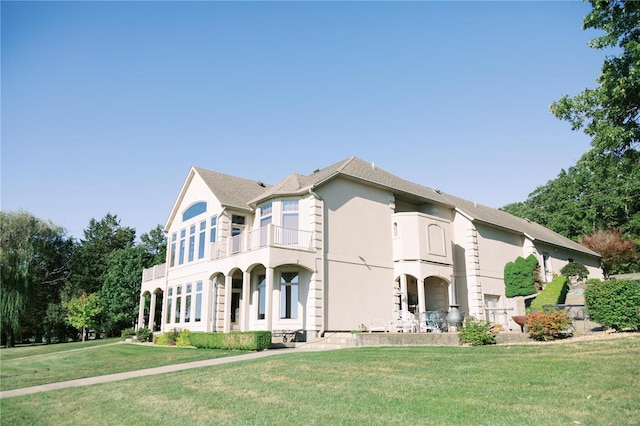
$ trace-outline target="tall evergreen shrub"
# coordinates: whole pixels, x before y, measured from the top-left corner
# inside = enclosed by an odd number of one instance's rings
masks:
[[[506,297],[527,296],[534,294],[538,291],[536,284],[540,284],[539,273],[539,268],[538,261],[532,253],[527,258],[519,257],[513,262],[507,263],[504,268],[505,293]]]

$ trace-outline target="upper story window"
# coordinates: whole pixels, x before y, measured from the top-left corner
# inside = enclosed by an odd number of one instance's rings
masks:
[[[217,216],[215,216],[210,219],[210,242],[212,243],[216,242],[217,230]]]
[[[171,237],[170,259],[170,266],[172,267],[175,265],[176,249],[177,233],[173,233]]]
[[[204,220],[200,222],[199,227],[199,241],[198,239],[199,244],[198,249],[198,259],[202,259],[204,256],[205,251],[206,221]]]
[[[194,261],[195,249],[196,226],[197,225],[192,225],[190,226],[189,237],[188,262]]]
[[[183,213],[183,219],[182,217],[183,222],[193,218],[207,211],[207,203],[205,202],[197,202],[186,209]]]
[[[183,229],[180,232],[179,253],[179,260],[178,262],[180,265],[184,263],[185,247],[185,243],[186,231],[187,230]]]

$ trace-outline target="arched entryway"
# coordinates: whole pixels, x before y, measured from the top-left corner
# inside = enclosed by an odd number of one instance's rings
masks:
[[[441,311],[446,312],[449,310],[448,281],[440,277],[435,276],[431,276],[424,279],[425,301],[425,311]]]

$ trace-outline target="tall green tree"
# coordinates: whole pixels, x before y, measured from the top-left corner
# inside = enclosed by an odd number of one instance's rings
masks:
[[[637,149],[640,139],[640,2],[633,0],[590,0],[593,9],[583,20],[583,29],[603,30],[604,34],[590,41],[590,47],[597,49],[608,49],[614,53],[606,57],[602,67],[601,74],[597,79],[598,87],[586,89],[574,97],[564,96],[550,106],[551,112],[559,118],[569,122],[574,130],[582,129],[585,133],[593,138],[592,145],[598,152],[611,153],[618,155],[629,149]]]
[[[43,332],[42,319],[45,315],[48,301],[55,301],[58,291],[67,275],[68,260],[71,253],[72,243],[66,238],[64,230],[50,222],[39,219],[26,212],[0,212],[0,308],[2,333],[6,346],[14,346],[14,337],[27,333],[31,336]]]
[[[147,233],[143,233],[140,237],[141,244],[152,257],[152,264],[147,266],[165,263],[166,259],[167,238],[161,225],[158,225]]]
[[[89,221],[89,225],[84,231],[84,238],[80,240],[77,248],[74,252],[71,270],[72,275],[65,291],[65,296],[67,300],[72,297],[77,297],[83,292],[88,294],[100,291],[103,285],[105,275],[109,266],[109,259],[111,254],[118,250],[133,246],[135,238],[135,229],[121,226],[117,215],[108,214],[104,218],[98,221],[93,218]]]
[[[146,247],[139,245],[115,251],[110,256],[110,264],[104,279],[104,283],[99,294],[100,302],[103,307],[103,326],[108,335],[117,335],[122,329],[134,326],[138,313],[141,277],[144,268],[151,266],[153,259],[152,254],[148,252]]]

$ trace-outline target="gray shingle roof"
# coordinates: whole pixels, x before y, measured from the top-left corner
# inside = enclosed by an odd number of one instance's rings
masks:
[[[222,205],[246,210],[250,209],[249,201],[267,190],[270,186],[260,182],[232,176],[212,171],[197,167],[193,168],[201,177],[218,199]]]
[[[223,204],[246,209],[261,201],[277,196],[301,194],[321,185],[337,176],[341,176],[358,180],[373,185],[383,187],[395,192],[453,208],[475,221],[482,222],[519,233],[525,234],[534,239],[590,255],[598,256],[597,253],[575,242],[536,223],[519,218],[503,211],[462,199],[422,185],[407,181],[357,157],[353,156],[305,176],[294,173],[288,176],[276,185],[262,187],[256,182],[195,168]]]

